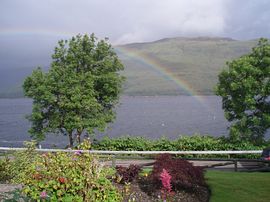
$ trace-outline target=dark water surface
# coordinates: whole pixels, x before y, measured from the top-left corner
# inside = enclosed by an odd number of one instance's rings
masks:
[[[109,126],[105,133],[98,136],[100,137],[106,135],[112,137],[116,137],[124,135],[141,136],[152,138],[157,138],[163,136],[174,139],[180,135],[191,135],[195,133],[206,134],[217,136],[228,134],[227,128],[228,124],[224,117],[221,107],[221,99],[215,96],[154,96],[150,97],[142,96],[123,96],[117,109],[117,117],[114,123]],[[24,118],[27,114],[31,113],[32,101],[29,99],[20,98],[22,99],[0,99],[0,146],[22,146],[23,140],[29,140],[29,136],[27,132],[31,124]],[[55,136],[49,135],[45,142],[42,142],[43,147],[51,147],[54,145],[60,147],[67,145],[67,137],[61,136]]]

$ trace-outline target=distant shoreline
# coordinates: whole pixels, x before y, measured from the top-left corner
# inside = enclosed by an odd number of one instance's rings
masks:
[[[194,95],[186,94],[122,94],[121,98],[122,97],[169,97],[186,96],[196,96],[200,97],[207,96],[217,96],[213,93],[210,94],[206,93],[208,94],[198,94]],[[0,94],[0,99],[28,99],[27,97],[23,96],[1,96]]]

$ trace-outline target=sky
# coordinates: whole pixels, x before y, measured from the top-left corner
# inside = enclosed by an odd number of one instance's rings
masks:
[[[41,66],[48,66],[55,46],[60,39],[68,39],[77,34],[89,34],[94,33],[100,39],[109,38],[109,43],[115,45],[140,42],[148,42],[173,37],[227,37],[239,40],[245,40],[254,39],[262,37],[270,38],[270,0],[0,0],[0,70],[7,69],[14,69],[30,67],[34,67],[38,64]]]
[[[215,36],[228,37],[241,40],[247,40],[262,37],[266,37],[270,38],[270,0],[75,0],[0,0],[0,39],[16,38],[16,40],[23,40],[26,36],[37,37],[45,36],[50,37],[68,37],[81,33],[95,33],[98,38],[108,37],[113,44],[122,44],[136,42],[144,42],[157,40],[170,37],[180,37]]]

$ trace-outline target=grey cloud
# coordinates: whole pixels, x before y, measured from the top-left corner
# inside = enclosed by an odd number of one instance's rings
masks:
[[[63,34],[90,33],[94,32],[99,37],[109,37],[113,43],[125,43],[141,41],[149,41],[167,37],[186,36],[221,36],[234,37],[240,39],[244,39],[257,38],[261,36],[270,37],[270,29],[269,25],[270,15],[270,1],[266,0],[192,0],[134,0],[130,1],[124,0],[57,0],[46,0],[42,1],[32,0],[2,0],[0,8],[0,33],[4,30],[29,30],[34,32],[40,30],[41,35],[43,30],[47,30]]]
[[[239,0],[237,1],[231,1],[227,4],[227,8],[229,11],[229,15],[225,16],[226,20],[227,28],[225,31],[226,34],[234,38],[239,39],[252,39],[261,37],[265,37],[270,38],[270,26],[269,22],[270,18],[270,1],[266,0]]]

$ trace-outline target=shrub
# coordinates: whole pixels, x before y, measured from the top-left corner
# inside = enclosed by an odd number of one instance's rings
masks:
[[[20,181],[24,186],[22,192],[35,201],[43,200],[56,201],[78,201],[76,202],[85,201],[121,201],[121,196],[107,176],[114,174],[112,170],[102,166],[94,156],[88,153],[77,152],[73,153],[60,153],[46,153],[38,156],[33,163],[26,168],[24,178]]]
[[[8,157],[7,159],[5,156],[5,158],[0,160],[0,182],[1,182],[5,183],[10,181],[12,179],[12,175],[10,173],[8,168],[9,168],[10,161]]]
[[[152,146],[152,141],[147,139],[143,137],[138,137],[127,136],[123,137],[113,138],[105,137],[98,141],[99,140],[94,140],[92,145],[94,149],[105,150],[120,150],[131,151],[135,150],[138,151],[151,150]]]
[[[192,165],[192,164],[185,160],[179,159],[173,159],[171,155],[167,154],[164,154],[157,156],[156,160],[154,164],[153,169],[149,177],[150,181],[151,179],[153,183],[157,185],[157,189],[162,187],[160,176],[164,168],[171,176],[171,181],[172,187],[174,191],[178,190],[194,188],[197,186],[204,186],[206,185],[204,177],[203,169],[200,167],[196,167]]]
[[[140,170],[141,172],[141,167],[140,167],[137,165],[132,165],[132,163],[129,167],[117,166],[116,168],[117,176],[121,177],[120,178],[120,183],[126,183],[131,182],[138,177]]]
[[[237,142],[223,136],[221,137],[215,137],[203,135],[196,134],[193,136],[181,136],[174,140],[171,140],[165,137],[157,139],[149,139],[142,137],[135,137],[129,136],[114,138],[105,137],[99,141],[95,140],[93,145],[92,145],[94,149],[99,150],[113,150],[138,151],[204,151],[211,150],[209,151],[222,150],[262,150],[262,149],[270,146],[270,141],[265,141],[263,145],[258,146],[246,141]],[[238,155],[235,157],[244,158],[257,158],[261,155],[252,154]],[[225,158],[229,155],[214,155],[203,155],[203,157],[221,157]],[[185,157],[194,157],[194,155],[185,155]],[[199,154],[195,156],[200,156]]]
[[[24,176],[24,170],[25,170],[27,166],[31,165],[35,160],[38,155],[36,151],[35,150],[36,146],[36,142],[34,141],[30,141],[32,142],[25,142],[24,145],[27,149],[22,151],[17,151],[11,154],[11,156],[6,155],[4,159],[1,160],[0,166],[1,180],[8,182],[17,183],[21,182],[20,181]]]

